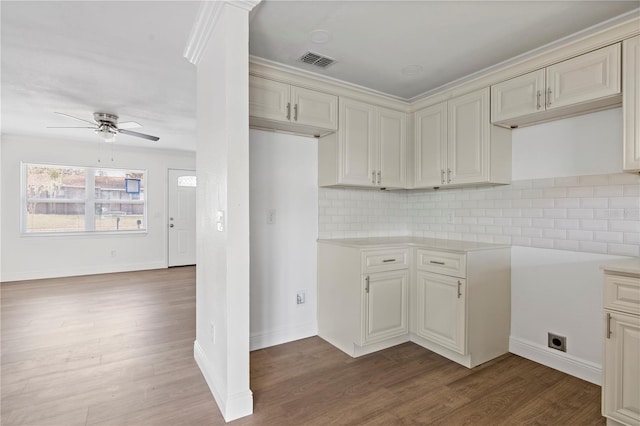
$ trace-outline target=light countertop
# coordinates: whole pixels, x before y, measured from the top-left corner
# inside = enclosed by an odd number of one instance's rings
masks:
[[[599,267],[604,270],[609,272],[631,274],[636,274],[640,275],[640,258],[631,258],[633,259],[628,259],[610,262]]]
[[[399,237],[379,237],[365,238],[343,239],[317,239],[318,243],[338,245],[364,249],[403,245],[437,250],[457,252],[464,252],[489,249],[506,248],[510,245],[453,240],[411,237],[397,236]]]

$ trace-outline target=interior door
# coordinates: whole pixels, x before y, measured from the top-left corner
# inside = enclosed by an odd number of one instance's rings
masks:
[[[168,267],[176,266],[191,265],[196,263],[195,247],[196,197],[196,173],[192,170],[181,170],[169,169],[168,178],[169,193],[168,202]]]

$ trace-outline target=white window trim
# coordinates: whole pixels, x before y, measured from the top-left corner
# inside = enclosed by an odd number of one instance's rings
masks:
[[[50,237],[57,236],[61,237],[68,236],[94,236],[98,235],[119,236],[127,236],[148,234],[148,194],[147,190],[148,170],[143,169],[108,167],[82,166],[68,164],[31,162],[21,162],[20,191],[20,236],[29,238],[45,236]],[[31,198],[27,197],[26,184],[28,179],[27,172],[30,165],[49,167],[64,167],[85,169],[85,199],[69,199]],[[85,204],[85,231],[58,232],[27,232],[27,205],[32,202],[39,202],[67,204]],[[142,184],[145,188],[144,199],[138,200],[121,200],[95,199],[95,169],[132,171],[143,173]],[[107,204],[113,202],[120,204],[137,204],[145,206],[143,215],[145,228],[138,230],[99,231],[94,230],[95,224],[95,204]]]

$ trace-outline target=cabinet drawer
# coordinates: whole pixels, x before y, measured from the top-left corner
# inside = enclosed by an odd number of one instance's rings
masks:
[[[419,249],[417,251],[417,269],[423,271],[438,273],[462,278],[466,277],[466,254],[434,251]]]
[[[604,305],[605,309],[610,309],[629,313],[640,314],[640,278],[627,277],[607,274],[605,278]]]
[[[362,272],[366,273],[404,269],[408,268],[409,263],[408,256],[408,248],[399,248],[397,249],[388,249],[372,251],[362,251]]]

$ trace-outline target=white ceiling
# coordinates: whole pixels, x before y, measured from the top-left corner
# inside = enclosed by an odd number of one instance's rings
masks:
[[[1,1],[2,133],[79,140],[100,143],[101,139],[89,129],[47,129],[46,126],[82,126],[83,123],[55,115],[55,111],[90,120],[95,111],[112,113],[120,116],[120,121],[136,121],[144,126],[134,131],[160,136],[160,141],[154,142],[120,134],[116,139],[116,144],[195,150],[196,67],[183,58],[183,52],[199,6],[199,2],[159,1],[155,2],[113,1]]]
[[[161,137],[158,143],[123,135],[118,135],[117,144],[195,150],[196,68],[183,58],[183,51],[198,10],[199,1],[3,1],[1,6],[1,35],[2,133],[77,140],[99,143],[100,139],[88,129],[49,129],[45,127],[83,124],[52,114],[56,111],[90,120],[95,111],[114,113],[123,121],[137,121],[144,126],[139,131]],[[250,15],[250,51],[252,55],[366,87],[398,97],[407,99],[638,7],[639,1],[503,1],[499,2],[411,1],[286,1],[264,0]],[[334,58],[338,62],[323,71],[296,61],[308,49]],[[331,39],[326,43],[318,44],[310,40],[311,30],[328,30]],[[412,65],[422,66],[422,71],[412,75],[402,75],[401,68]]]
[[[255,56],[338,79],[405,99],[413,98],[440,86],[637,8],[640,4],[639,0],[631,1],[276,1],[264,0],[252,13],[250,28],[250,53]],[[299,57],[308,50],[333,58],[337,61],[324,70],[298,61]],[[330,40],[322,45],[311,40],[313,30],[323,30],[329,33]],[[410,66],[419,66],[423,71],[403,76],[402,69]]]

